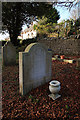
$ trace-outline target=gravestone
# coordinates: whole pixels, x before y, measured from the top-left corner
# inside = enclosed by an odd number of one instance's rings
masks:
[[[24,52],[19,52],[19,83],[20,93],[23,95],[30,91],[30,90],[39,86],[51,80],[51,71],[52,57],[52,53],[53,52],[49,51],[48,50],[43,44],[39,43],[30,43],[32,44],[28,45]]]
[[[16,64],[16,50],[15,46],[12,46],[14,45],[10,42],[6,42],[6,43],[2,48],[2,63],[5,65],[11,65]]]

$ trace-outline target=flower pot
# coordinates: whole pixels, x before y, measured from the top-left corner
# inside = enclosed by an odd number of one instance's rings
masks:
[[[60,56],[62,58],[60,59],[64,59],[64,55]]]
[[[54,100],[60,97],[60,96],[62,96],[57,93],[59,92],[61,87],[60,86],[60,82],[55,80],[54,80],[50,82],[49,85],[49,89],[52,94],[49,95],[49,97],[50,97]]]

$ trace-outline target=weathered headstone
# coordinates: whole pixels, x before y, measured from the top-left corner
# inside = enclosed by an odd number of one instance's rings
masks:
[[[33,88],[35,88],[39,86],[40,85],[45,84],[43,83],[47,82],[51,80],[51,71],[52,57],[52,53],[53,52],[49,51],[48,50],[43,44],[37,43],[33,43],[29,45],[28,45],[24,52],[19,52],[19,83],[20,93],[23,95],[30,91]]]
[[[2,48],[2,63],[5,65],[11,65],[16,63],[16,50],[15,46],[12,46],[14,45],[10,42],[7,42]]]

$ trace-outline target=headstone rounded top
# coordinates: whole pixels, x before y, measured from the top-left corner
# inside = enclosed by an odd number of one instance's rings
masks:
[[[37,46],[42,47],[46,50],[48,51],[47,47],[41,43],[32,43],[30,44],[26,47],[25,52],[29,52],[31,50],[35,47]]]

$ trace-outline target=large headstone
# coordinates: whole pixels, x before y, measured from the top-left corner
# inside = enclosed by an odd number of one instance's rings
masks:
[[[2,48],[2,63],[5,65],[12,65],[16,63],[16,50],[15,46],[12,46],[14,45],[10,42],[6,42],[6,43]]]
[[[30,91],[33,88],[39,87],[38,86],[43,84],[51,80],[51,71],[52,57],[52,53],[53,52],[49,51],[48,50],[43,44],[37,43],[33,43],[29,45],[28,45],[24,52],[19,52],[19,83],[20,93],[23,95]]]

